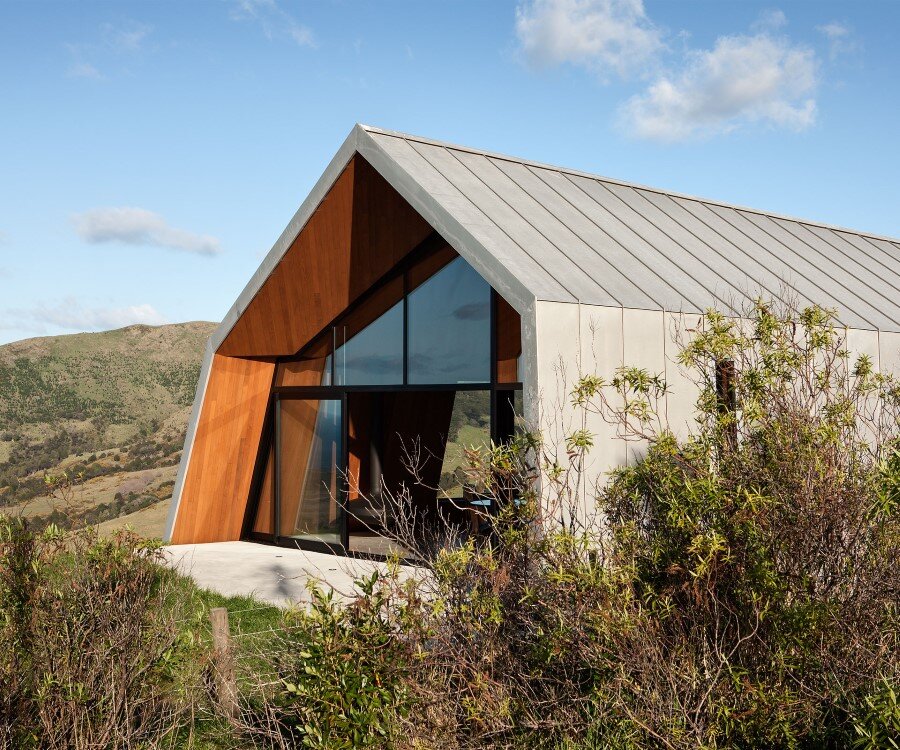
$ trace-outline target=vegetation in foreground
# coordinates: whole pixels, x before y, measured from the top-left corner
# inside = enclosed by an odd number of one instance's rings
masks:
[[[542,444],[536,435],[523,433],[510,445],[470,451],[468,479],[475,490],[505,500],[501,514],[480,519],[488,534],[477,539],[447,524],[426,534],[402,497],[393,498],[393,535],[420,557],[421,571],[410,579],[396,564],[359,584],[359,595],[347,605],[316,589],[309,609],[261,615],[269,622],[234,655],[238,691],[237,708],[214,697],[222,657],[213,654],[204,628],[204,601],[191,586],[157,564],[158,551],[125,536],[111,542],[45,533],[37,536],[9,522],[0,545],[0,683],[17,685],[0,696],[0,722],[10,747],[68,747],[467,748],[639,749],[646,748],[897,748],[900,736],[897,561],[900,550],[900,391],[893,379],[879,375],[865,357],[851,362],[829,314],[814,308],[792,316],[759,303],[742,326],[711,312],[686,338],[681,362],[699,376],[698,421],[693,435],[679,440],[659,416],[667,386],[651,373],[625,367],[609,382],[585,376],[572,389],[572,403],[585,418],[561,446]],[[585,487],[583,468],[592,448],[591,419],[608,419],[647,450],[643,461],[618,471],[605,487]],[[586,513],[596,499],[600,515]]]

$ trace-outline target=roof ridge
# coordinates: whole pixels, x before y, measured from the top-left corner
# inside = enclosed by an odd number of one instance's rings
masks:
[[[554,171],[562,173],[658,194],[755,214],[796,223],[802,225],[808,225],[887,242],[896,245],[900,244],[900,237],[892,237],[804,218],[706,198],[590,173],[572,168],[559,166],[504,154],[441,141],[411,134],[360,124],[359,127],[368,132],[463,152]]]

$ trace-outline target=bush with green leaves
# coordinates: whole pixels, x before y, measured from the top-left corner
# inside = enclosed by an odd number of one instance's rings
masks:
[[[277,635],[265,644],[265,657],[275,677],[275,686],[246,694],[236,724],[247,741],[283,748],[303,747],[318,750],[344,750],[393,747],[397,741],[409,709],[408,668],[411,658],[408,634],[415,628],[405,618],[408,607],[393,596],[392,586],[383,586],[378,571],[357,582],[359,596],[349,605],[339,600],[332,591],[312,585],[310,606],[289,610],[281,620]],[[386,578],[397,581],[391,573]]]
[[[652,426],[662,388],[621,372],[615,402],[593,387],[587,401],[606,414],[628,412],[632,434],[650,441],[646,459],[620,472],[599,497],[613,534],[608,547],[612,566],[634,572],[630,585],[647,624],[636,657],[621,665],[619,679],[631,688],[621,708],[659,743],[672,747],[843,747],[853,742],[857,726],[872,722],[872,695],[881,695],[884,681],[893,689],[900,678],[898,653],[900,528],[900,462],[898,421],[900,390],[892,377],[878,373],[868,357],[851,358],[831,314],[815,307],[794,316],[759,302],[746,320],[736,321],[711,312],[682,348],[681,362],[699,375],[698,429],[686,440]],[[723,389],[723,365],[729,378]]]
[[[418,573],[410,578],[396,573],[368,583],[347,611],[321,596],[277,654],[283,689],[277,700],[308,747],[381,746],[399,748],[707,748],[897,748],[897,689],[900,684],[900,579],[895,572],[900,555],[900,389],[892,377],[880,374],[867,357],[852,358],[844,347],[844,333],[828,312],[813,307],[794,314],[760,302],[739,321],[709,311],[696,330],[684,332],[681,362],[697,378],[697,423],[691,435],[676,436],[668,429],[659,406],[669,390],[660,375],[625,366],[609,381],[586,375],[574,385],[570,404],[580,414],[598,413],[646,449],[643,460],[616,471],[608,483],[588,488],[583,468],[596,440],[584,421],[563,440],[564,461],[534,433],[521,433],[508,444],[469,451],[468,485],[497,500],[501,511],[478,519],[484,533],[476,537],[448,519],[424,531],[405,492],[385,500],[395,542],[418,560]],[[585,512],[586,493],[597,513]]]
[[[52,527],[41,532],[32,531],[22,519],[0,518],[0,748],[50,750],[76,748],[150,748],[172,745],[172,740],[188,718],[206,655],[186,622],[188,603],[173,572],[160,565],[160,547],[124,532],[111,539],[100,539],[92,529],[65,534]]]

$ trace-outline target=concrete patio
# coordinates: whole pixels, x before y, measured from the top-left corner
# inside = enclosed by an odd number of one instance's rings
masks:
[[[251,595],[263,601],[279,606],[288,606],[310,600],[306,585],[312,579],[333,589],[339,595],[346,598],[353,594],[353,579],[370,574],[376,569],[385,570],[384,563],[248,542],[221,542],[217,543],[170,545],[164,548],[169,564],[190,577],[200,586],[228,596]],[[406,575],[413,570],[405,567]]]

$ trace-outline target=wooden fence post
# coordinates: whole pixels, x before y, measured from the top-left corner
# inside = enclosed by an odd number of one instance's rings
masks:
[[[238,713],[238,705],[236,681],[227,609],[222,607],[210,609],[209,617],[211,624],[214,652],[214,661],[213,666],[216,697],[223,710],[231,717],[236,717]]]

